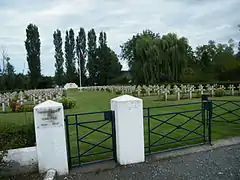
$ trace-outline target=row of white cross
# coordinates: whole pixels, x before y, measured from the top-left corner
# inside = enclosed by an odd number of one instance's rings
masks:
[[[148,86],[145,85],[141,86],[137,86],[137,88],[134,86],[98,86],[86,87],[82,88],[83,90],[92,91],[105,91],[109,90],[111,92],[115,92],[120,91],[122,94],[127,93],[133,94],[135,91],[139,97],[143,94],[145,94],[149,96],[152,95],[159,95],[163,94],[167,95],[168,94],[172,91],[176,93],[178,97],[180,97],[179,93],[185,93],[189,92],[190,99],[192,96],[193,91],[197,91],[201,94],[202,94],[206,91],[210,92],[212,96],[213,94],[214,96],[214,91],[217,89],[221,89],[225,90],[227,88],[225,87],[226,86],[214,84],[216,85],[209,85],[209,84],[204,87],[204,86],[200,84],[197,90],[194,85],[179,85],[181,86],[174,85],[173,88],[169,85],[165,86],[164,85],[158,86],[160,85]],[[236,87],[233,85],[229,85],[228,89],[231,90],[231,95],[234,95],[234,90],[237,89],[240,91],[240,83],[238,87]],[[145,91],[144,93],[142,92]]]
[[[148,86],[144,85],[135,87],[136,86],[99,86],[83,87],[80,89],[87,91],[101,91],[120,92],[120,94],[132,94],[136,93],[140,97],[144,94],[148,96],[155,95],[164,95],[164,99],[167,100],[168,96],[171,92],[176,94],[177,100],[180,100],[181,96],[181,93],[188,93],[190,99],[192,99],[193,93],[197,91],[202,95],[205,91],[209,92],[213,96],[216,89],[224,89],[222,90],[228,89],[231,91],[231,95],[234,95],[234,91],[236,90],[240,91],[240,84],[236,87],[233,85],[229,85],[227,89],[225,86],[216,84],[212,85],[208,84],[209,85],[204,86],[200,84],[197,89],[194,85],[183,85],[183,84],[179,86],[175,85],[173,87],[170,85],[152,85]],[[10,106],[11,101],[17,98],[17,102],[21,105],[25,103],[30,103],[35,105],[42,102],[46,100],[57,100],[63,97],[63,89],[56,88],[54,89],[48,89],[30,90],[22,92],[16,93],[18,92],[0,94],[0,102],[2,105],[2,111],[5,111],[6,106]]]
[[[29,104],[33,104],[35,105],[47,100],[58,100],[62,98],[63,94],[63,89],[56,88],[54,89],[44,89],[34,90],[20,91],[19,93],[15,92],[9,93],[9,92],[1,94],[0,95],[0,102],[2,106],[2,111],[4,112],[6,111],[6,107],[9,107],[11,102],[16,101],[17,104],[24,105],[25,103]]]

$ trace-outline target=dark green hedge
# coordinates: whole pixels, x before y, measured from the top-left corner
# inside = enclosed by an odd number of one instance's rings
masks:
[[[0,132],[0,151],[5,150],[19,148],[34,146],[35,144],[35,133],[34,124],[32,123],[29,124],[15,127],[10,127],[4,126],[6,127],[1,127]]]

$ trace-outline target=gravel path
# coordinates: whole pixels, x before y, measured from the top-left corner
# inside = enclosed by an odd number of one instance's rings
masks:
[[[168,159],[133,165],[126,167],[118,167],[114,169],[97,172],[87,173],[82,174],[80,173],[72,173],[66,177],[59,177],[58,180],[176,180],[240,180],[240,144],[236,145],[227,146],[216,149],[210,151],[200,152]],[[28,175],[14,176],[16,177],[6,178],[9,180],[42,180],[44,176],[39,176],[39,174],[26,174]]]
[[[201,152],[183,156],[172,159],[168,159],[154,162],[134,165],[130,167],[119,167],[112,170],[97,172],[99,173],[77,174],[72,174],[67,177],[63,177],[59,179],[72,180],[159,180],[175,180],[173,179],[182,180],[209,180],[207,179],[216,180],[240,180],[240,144],[231,146],[219,148],[217,149],[205,152]]]

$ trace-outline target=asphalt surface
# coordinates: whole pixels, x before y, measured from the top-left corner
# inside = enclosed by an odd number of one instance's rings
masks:
[[[179,157],[145,163],[133,165],[130,167],[118,167],[114,169],[98,172],[86,173],[88,174],[73,173],[66,177],[62,177],[59,179],[72,180],[175,180],[173,179],[182,180],[240,180],[240,144],[231,146],[223,147],[209,151],[190,154]]]

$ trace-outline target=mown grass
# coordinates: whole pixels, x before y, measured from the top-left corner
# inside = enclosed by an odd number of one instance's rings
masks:
[[[206,125],[205,130],[202,125],[201,104],[201,100],[199,99],[175,101],[159,101],[159,97],[155,96],[148,97],[142,97],[144,103],[144,107],[166,106],[170,104],[184,104],[198,102],[197,104],[191,104],[183,106],[177,106],[156,108],[150,109],[150,115],[168,113],[189,111],[189,112],[181,113],[175,116],[175,114],[169,114],[155,117],[163,121],[173,116],[173,117],[167,121],[169,124],[164,123],[155,129],[154,128],[162,123],[150,117],[150,127],[153,131],[150,136],[150,144],[152,145],[151,152],[165,150],[171,148],[193,144],[202,143],[204,139],[208,142],[208,129]],[[70,91],[67,96],[76,97],[78,109],[82,109],[77,112],[74,109],[66,111],[65,114],[99,111],[110,110],[110,100],[116,96],[115,94],[104,92],[76,92]],[[69,130],[70,134],[71,157],[78,156],[78,146],[81,155],[92,147],[92,146],[86,143],[80,142],[77,144],[77,130],[79,138],[90,132],[91,130],[85,127],[80,126],[78,127],[71,125]],[[240,134],[239,130],[226,129],[223,127],[217,127],[213,126],[214,128],[212,135],[213,140],[223,138]],[[93,133],[88,135],[84,140],[93,144],[96,144],[107,138],[107,135],[96,131]],[[103,120],[104,118],[103,112],[99,114],[77,116],[77,123],[78,122],[82,122],[94,120]],[[100,147],[96,147],[87,152],[86,154],[100,153],[112,148],[112,139],[110,138],[100,145],[109,149],[105,149]],[[96,160],[112,156],[111,152],[110,153],[94,155],[80,158],[80,162],[85,162],[91,160]],[[146,116],[144,119],[145,143],[145,147],[149,146],[148,119]],[[111,133],[111,123],[108,123],[99,129],[104,132]],[[240,97],[236,97],[226,96],[228,97],[216,98],[211,98],[214,100],[219,100],[223,99],[230,100],[240,100]],[[96,128],[104,124],[104,122],[98,122],[100,123],[83,124],[91,128]],[[73,123],[76,122],[75,117],[69,118],[69,123]],[[172,131],[168,136],[164,138],[156,133],[164,135]],[[78,163],[79,158],[74,158],[72,163]],[[175,139],[180,139],[185,136],[181,142],[175,142]],[[218,110],[214,113],[222,113],[222,110]],[[184,124],[178,129],[174,129],[181,124]],[[161,140],[154,144],[154,142],[161,138]],[[232,107],[228,103],[227,108]],[[147,112],[145,108],[144,112],[145,116]],[[188,119],[194,117],[194,119],[188,121]],[[146,152],[148,152],[149,148],[146,148]],[[197,110],[193,112],[190,112],[191,110]],[[191,131],[197,132],[192,134]],[[187,139],[194,139],[195,140],[189,140]],[[236,108],[234,105],[232,108]],[[240,113],[238,110],[237,113]]]
[[[204,130],[201,111],[201,100],[198,98],[190,100],[184,100],[176,101],[172,100],[167,102],[159,100],[159,97],[155,96],[151,96],[147,97],[142,97],[145,107],[165,106],[171,104],[189,104],[176,106],[156,108],[150,108],[150,112],[151,118],[145,117],[144,120],[145,142],[146,147],[151,144],[152,148],[150,149],[152,152],[159,151],[186,145],[200,143],[204,140],[208,141],[208,129],[206,125]],[[71,163],[76,164],[80,159],[80,163],[109,157],[113,156],[111,152],[103,154],[93,155],[88,154],[100,153],[104,151],[112,149],[112,138],[110,138],[96,147],[92,149],[92,145],[76,140],[93,131],[89,128],[95,129],[102,125],[102,127],[98,130],[111,134],[111,122],[98,122],[86,124],[84,126],[76,126],[72,123],[81,122],[89,122],[93,120],[104,120],[104,113],[99,113],[97,114],[74,116],[68,118],[68,123],[74,125],[69,125],[69,135],[71,154],[72,157],[82,154],[89,155],[89,156],[79,158],[74,158]],[[70,114],[74,114],[88,112],[105,111],[110,109],[110,100],[118,95],[107,92],[81,92],[72,90],[67,92],[68,97],[76,99],[77,103],[75,108],[69,110],[65,110],[65,115]],[[236,102],[235,104],[230,102],[219,107],[216,107],[213,115],[212,134],[213,140],[224,138],[231,136],[240,135],[240,129],[234,129],[232,128],[240,127],[237,121],[232,124],[224,122],[216,122],[217,119],[223,121],[222,116],[227,120],[239,120],[240,111],[239,109],[240,103]],[[33,113],[0,113],[0,128],[7,125],[12,127],[23,126],[33,121]],[[81,139],[92,144],[97,144],[109,136],[107,135],[97,131],[96,131]],[[223,100],[233,101],[240,100],[240,96],[227,96],[220,98],[211,98],[214,100]],[[226,113],[226,109],[235,110],[234,113]],[[168,124],[164,123],[159,126],[160,123],[167,120]],[[144,110],[144,115],[147,115],[147,109]],[[149,129],[152,131],[149,139]],[[200,139],[188,140],[186,139],[198,138]],[[180,142],[175,142],[176,139],[183,141]],[[194,102],[200,102],[196,104],[191,104]],[[147,147],[146,152],[150,151]],[[166,137],[161,136],[168,134]],[[197,133],[189,133],[192,131]],[[196,110],[192,112],[191,110]],[[188,121],[191,117],[192,119]]]

